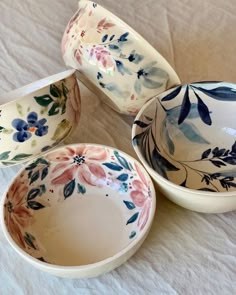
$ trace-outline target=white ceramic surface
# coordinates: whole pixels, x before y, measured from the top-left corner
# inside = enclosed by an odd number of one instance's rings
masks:
[[[132,129],[133,146],[139,158],[165,195],[176,203],[184,207],[195,211],[211,213],[227,212],[236,209],[236,142],[235,138],[236,130],[235,116],[236,98],[236,84],[222,82],[198,82],[176,87],[154,98],[143,107],[137,116]]]
[[[126,154],[111,147],[87,144],[77,144],[59,148],[29,163],[15,178],[3,198],[1,212],[1,218],[3,231],[7,239],[14,249],[26,260],[39,269],[63,277],[89,277],[96,276],[115,268],[127,260],[140,246],[149,232],[155,211],[155,191],[149,175],[138,162]]]
[[[99,95],[113,108],[121,113],[130,114],[136,114],[145,102],[152,97],[180,83],[178,76],[166,60],[141,36],[125,23],[113,14],[96,3],[89,1],[79,1],[79,8],[69,22],[65,31],[62,41],[62,54],[66,65],[79,70],[79,77],[89,88]]]
[[[79,87],[76,79],[75,70],[70,70],[48,77],[8,93],[1,96],[1,101],[7,102],[0,106],[0,167],[10,166],[16,164],[26,161],[44,152],[53,148],[67,137],[78,123],[80,115],[80,96]]]

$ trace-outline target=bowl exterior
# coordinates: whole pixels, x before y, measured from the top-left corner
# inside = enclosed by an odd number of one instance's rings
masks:
[[[68,24],[62,40],[61,48],[65,64],[80,71],[80,79],[92,90],[96,92],[102,93],[105,100],[111,107],[119,112],[127,114],[136,114],[145,102],[156,94],[160,93],[169,88],[180,83],[178,76],[165,59],[149,44],[138,34],[126,24],[104,8],[90,1],[80,1],[78,10],[71,19]]]
[[[40,81],[33,84],[38,89],[24,96],[16,97],[18,99],[0,107],[0,137],[1,141],[0,156],[0,167],[4,167],[9,166],[23,162],[53,148],[65,139],[72,131],[78,123],[80,115],[80,92],[75,73],[73,73],[59,81],[56,81],[44,87],[40,86]]]

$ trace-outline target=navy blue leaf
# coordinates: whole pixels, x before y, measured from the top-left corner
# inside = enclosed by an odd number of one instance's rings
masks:
[[[64,197],[65,199],[72,195],[74,191],[75,187],[75,179],[73,179],[64,186],[64,191],[63,189]]]
[[[137,125],[142,128],[145,128],[149,126],[150,124],[151,123],[148,124],[143,122],[139,120],[136,120],[136,122],[135,120],[133,124]]]
[[[219,168],[222,166],[226,166],[226,164],[221,161],[217,160],[210,160],[210,162],[214,165]],[[235,163],[236,165],[236,162]]]
[[[42,181],[48,174],[48,167],[46,167],[42,170],[41,179]]]
[[[112,50],[118,50],[119,48],[120,47],[114,44],[109,44],[108,47]]]
[[[127,32],[123,34],[119,37],[118,42],[122,42],[127,41],[127,37],[129,34],[129,32]]]
[[[136,232],[134,231],[133,230],[130,234],[129,238],[131,239],[136,236]]]
[[[40,189],[36,188],[32,189],[31,189],[28,194],[27,197],[27,201],[30,200],[31,200],[37,197],[40,193]]]
[[[212,151],[212,153],[214,156],[215,157],[216,157],[219,150],[218,146],[217,148],[216,146]]]
[[[134,203],[132,202],[127,201],[123,201],[127,208],[130,210],[134,209],[136,207]]]
[[[181,107],[180,113],[178,121],[178,124],[184,123],[183,122],[186,118],[188,115],[190,111],[191,105],[189,97],[189,89],[187,85],[185,92],[183,100]]]
[[[126,173],[119,175],[117,178],[117,180],[124,182],[128,180],[128,174],[124,174]]]
[[[40,258],[36,258],[39,260],[46,263],[50,263],[46,261],[43,257],[38,257]]]
[[[204,138],[203,138],[198,130],[194,125],[189,122],[183,122],[179,127],[179,129],[187,139],[193,142],[204,144],[209,144],[209,142]]]
[[[114,154],[117,159],[122,166],[126,169],[130,170],[130,167],[126,159],[120,155],[118,151],[114,151]]]
[[[232,146],[231,151],[232,154],[236,154],[236,140],[235,142]]]
[[[201,159],[205,159],[209,157],[207,156],[209,156],[211,152],[211,148],[208,149],[202,153]]]
[[[37,250],[37,249],[34,244],[33,240],[35,240],[35,239],[31,234],[27,233],[25,233],[24,240],[28,246],[36,250]]]
[[[225,148],[221,148],[223,149],[219,149],[216,153],[216,157],[220,157],[223,156],[226,150]]]
[[[28,201],[27,203],[28,207],[34,210],[39,210],[45,207],[45,206],[38,202],[34,201]]]
[[[114,39],[115,35],[114,34],[110,37],[109,41],[112,41]]]
[[[39,177],[40,175],[39,171],[37,171],[31,175],[31,177],[30,184],[31,184],[36,181]]]
[[[99,71],[97,74],[97,78],[98,80],[103,78],[103,76]]]
[[[217,100],[224,101],[235,101],[236,99],[236,91],[230,87],[223,86],[211,89],[206,89],[201,87],[193,86],[195,88],[201,91],[205,94]]]
[[[157,172],[162,173],[160,174],[167,178],[166,173],[166,171],[178,171],[179,169],[174,164],[170,163],[167,159],[162,156],[156,148],[154,148],[152,154],[152,158],[153,156],[152,162],[156,164],[155,167],[156,168],[158,169]]]
[[[173,155],[175,150],[174,142],[172,140],[169,134],[168,130],[166,126],[163,126],[164,133],[168,149],[171,155]]]
[[[33,169],[38,165],[34,162],[32,163],[25,168],[25,170],[32,170]]]
[[[106,33],[102,38],[102,42],[105,42],[107,40],[108,36]]]
[[[209,188],[201,188],[197,190],[204,191],[215,192],[217,191]]]
[[[119,164],[113,163],[103,163],[103,165],[112,170],[116,171],[120,171],[124,168],[123,167],[118,165]]]
[[[226,157],[222,159],[225,163],[233,165],[236,165],[236,157],[233,157],[230,156]]]
[[[205,124],[210,125],[212,124],[212,120],[211,119],[209,110],[207,106],[195,91],[194,92],[198,100],[198,111],[201,119]]]
[[[38,164],[40,163],[45,165],[49,165],[49,163],[43,158],[38,158],[35,163]]]
[[[162,101],[168,101],[174,99],[180,92],[182,88],[182,86],[179,86],[167,95],[160,100]]]
[[[78,183],[77,185],[78,191],[78,193],[85,194],[86,193],[86,189],[85,186],[82,185]]]
[[[138,211],[137,213],[136,213],[130,218],[129,219],[126,224],[127,225],[136,221],[138,217],[139,213]]]

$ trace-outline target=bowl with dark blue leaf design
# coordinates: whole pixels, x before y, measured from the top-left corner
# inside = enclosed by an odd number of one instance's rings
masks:
[[[132,130],[132,138],[133,146],[139,158],[157,183],[161,191],[170,199],[181,206],[195,211],[212,213],[219,212],[224,212],[236,209],[236,122],[235,118],[236,100],[236,84],[221,82],[197,82],[191,84],[178,86],[167,91],[154,98],[143,106],[136,118]]]
[[[62,41],[61,46],[63,58],[67,65],[78,70],[79,79],[89,88],[97,94],[101,96],[106,103],[119,112],[127,114],[136,114],[145,102],[155,95],[162,92],[171,87],[180,83],[178,76],[167,61],[142,37],[129,26],[116,16],[109,11],[97,4],[91,1],[79,1],[79,7],[77,11],[70,20],[65,31]]]
[[[0,167],[10,166],[24,162],[48,150],[52,149],[64,140],[75,128],[78,124],[80,115],[80,95],[79,86],[76,77],[75,70],[68,70],[32,83],[21,88],[12,91],[1,96],[0,101],[6,103],[0,104]]]
[[[14,179],[7,190],[1,204],[1,222],[4,234],[11,245],[25,260],[41,270],[63,277],[89,277],[96,276],[113,269],[123,263],[135,253],[145,239],[151,227],[155,211],[155,190],[149,175],[139,162],[123,152],[111,147],[92,144],[76,144],[62,147],[40,156],[27,164]]]

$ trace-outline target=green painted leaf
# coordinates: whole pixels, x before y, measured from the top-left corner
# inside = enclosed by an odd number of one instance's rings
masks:
[[[61,91],[56,85],[52,84],[51,86],[50,84],[50,94],[53,96],[59,98],[57,97],[61,97]]]
[[[1,162],[3,160],[5,160],[9,158],[10,151],[7,151],[0,154],[0,158]]]
[[[52,104],[53,100],[50,95],[44,95],[42,96],[38,96],[34,97],[34,98],[38,104],[44,107],[47,107],[51,102]]]
[[[48,167],[46,167],[42,170],[41,179],[42,181],[48,174]]]
[[[4,134],[11,134],[14,130],[10,128],[8,129],[4,128],[2,132]]]
[[[130,210],[134,209],[136,207],[134,203],[129,201],[124,201],[126,200],[123,201],[127,208]]]
[[[1,126],[0,126],[0,134],[5,128]]]
[[[38,202],[34,201],[28,201],[27,203],[28,207],[34,210],[39,210],[45,207],[45,206]]]
[[[60,104],[58,102],[54,102],[52,105],[52,106],[48,112],[49,117],[50,116],[57,115],[59,113],[60,109]]]
[[[33,241],[35,241],[35,240],[34,236],[26,232],[24,238],[24,240],[28,246],[36,250],[37,250],[36,246],[35,246]]]
[[[127,222],[126,225],[127,225],[136,221],[138,217],[139,213],[140,212],[136,212]]]
[[[34,147],[37,145],[37,141],[34,139],[33,141],[32,139],[31,146]]]
[[[44,184],[39,186],[40,190],[40,195],[41,195],[46,192],[46,186]]]
[[[72,127],[71,124],[68,120],[64,119],[58,124],[58,125],[51,139],[55,141],[57,141],[62,139],[66,137],[69,133],[70,132]]]
[[[31,177],[30,184],[31,184],[36,181],[39,177],[40,175],[39,171],[37,171],[31,175]]]
[[[86,189],[85,186],[82,185],[78,183],[77,185],[78,191],[78,193],[85,194],[86,193]]]
[[[20,115],[21,116],[23,116],[23,109],[21,105],[22,104],[16,103],[16,107],[18,112]]]
[[[64,197],[65,199],[69,197],[73,194],[75,187],[75,179],[73,179],[64,186],[64,191],[63,189]]]
[[[131,239],[136,236],[136,232],[134,231],[133,230],[130,234],[129,238]]]
[[[40,189],[38,188],[34,188],[30,190],[27,196],[27,201],[31,200],[37,197],[40,193]]]
[[[18,154],[11,159],[11,161],[20,161],[24,160],[29,157],[33,155],[32,154],[28,154],[20,153],[22,154]]]
[[[62,83],[62,89],[64,97],[68,98],[67,97],[67,95],[69,92],[68,88],[66,87],[64,83]]]
[[[38,158],[35,163],[38,164],[40,163],[45,165],[49,165],[49,163],[43,158]]]

